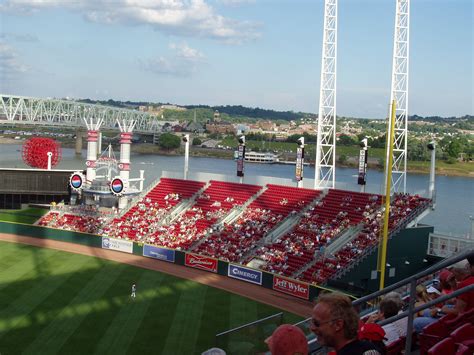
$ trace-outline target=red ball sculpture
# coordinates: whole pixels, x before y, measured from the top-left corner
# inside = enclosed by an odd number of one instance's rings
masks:
[[[54,140],[49,138],[44,138],[36,137],[27,140],[23,145],[22,150],[22,157],[24,162],[28,165],[36,168],[47,169],[48,165],[48,152],[52,152],[51,161],[51,167],[55,167],[59,163],[61,159],[61,147],[59,143]]]

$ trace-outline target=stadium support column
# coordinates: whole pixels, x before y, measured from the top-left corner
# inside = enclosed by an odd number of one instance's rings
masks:
[[[94,181],[96,174],[97,147],[98,133],[103,121],[102,119],[93,120],[95,119],[90,118],[89,123],[84,117],[84,121],[88,130],[88,139],[87,137],[88,144],[87,148],[86,175],[86,183],[90,185]]]
[[[317,126],[317,141],[316,152],[314,189],[335,188],[335,168],[336,124],[336,76],[337,42],[337,0],[325,0],[324,11],[324,20],[323,43],[321,69],[321,77],[319,106]]]
[[[131,141],[133,133],[132,133],[136,123],[135,121],[131,120],[128,122],[124,120],[122,124],[117,120],[118,125],[121,132],[120,137],[120,163],[119,161],[120,177],[124,185],[124,191],[127,191],[129,188],[130,166],[130,149]],[[124,208],[126,205],[126,197],[119,197],[119,208]]]

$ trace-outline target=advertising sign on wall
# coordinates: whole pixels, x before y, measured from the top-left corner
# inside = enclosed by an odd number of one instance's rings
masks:
[[[309,298],[309,286],[308,284],[289,279],[274,275],[273,280],[273,288],[274,290],[289,294],[294,296],[308,300]]]
[[[143,256],[174,263],[175,259],[175,252],[174,250],[162,248],[150,245],[144,244],[143,249]]]
[[[102,248],[114,250],[129,253],[133,253],[133,242],[125,240],[106,237],[102,237]]]
[[[253,283],[260,285],[262,285],[262,272],[248,268],[240,266],[229,264],[228,267],[228,276],[237,279]]]
[[[186,266],[204,270],[212,272],[217,273],[217,269],[218,261],[219,260],[208,257],[192,254],[186,253],[185,258],[185,264]]]

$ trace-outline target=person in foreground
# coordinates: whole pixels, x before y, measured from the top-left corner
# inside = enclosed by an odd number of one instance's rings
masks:
[[[359,317],[352,305],[351,300],[347,296],[337,293],[327,293],[319,296],[316,304],[312,312],[312,319],[310,327],[311,331],[317,336],[317,340],[320,345],[334,348],[337,355],[379,355],[381,354],[377,349],[375,345],[368,341],[357,339],[359,322]]]
[[[308,345],[308,341],[303,331],[299,328],[293,325],[288,324],[284,324],[276,328],[272,335],[268,338],[265,341],[268,346],[270,351],[272,355],[307,355],[309,351]]]

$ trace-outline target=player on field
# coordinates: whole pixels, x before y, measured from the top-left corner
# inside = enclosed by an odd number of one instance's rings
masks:
[[[132,289],[131,287],[132,291],[131,296],[134,300],[136,297],[136,291],[137,287],[136,289],[136,284],[132,284]]]

